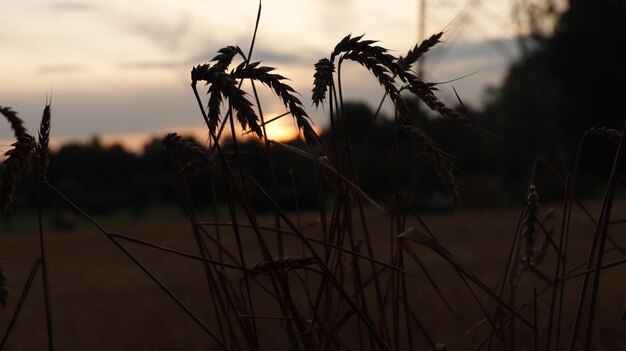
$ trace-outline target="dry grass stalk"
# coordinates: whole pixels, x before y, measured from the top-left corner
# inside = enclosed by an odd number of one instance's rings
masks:
[[[6,117],[10,124],[16,138],[22,137],[22,136],[26,135],[27,131],[23,125],[23,121],[18,117],[16,112],[9,107],[0,106],[0,113]]]
[[[415,126],[403,124],[398,128],[416,140],[422,147],[422,156],[427,160],[437,173],[441,183],[448,193],[453,207],[456,211],[460,208],[461,200],[459,186],[456,179],[453,166],[449,156],[444,152],[429,138],[425,135],[421,129]]]
[[[33,137],[27,134],[19,138],[16,142],[11,145],[15,147],[4,154],[8,157],[7,158],[4,163],[4,170],[1,177],[2,181],[0,185],[0,214],[6,214],[12,202],[16,188],[22,174],[25,170],[27,168],[29,159],[35,147],[35,142]]]
[[[49,143],[51,124],[51,108],[49,104],[45,106],[43,113],[39,131],[37,149],[37,153],[39,160],[39,173],[41,180],[46,178],[47,169],[49,161]]]
[[[4,267],[1,260],[0,263],[0,305],[5,306],[6,306],[8,297],[10,292],[8,288],[8,277],[4,268]]]

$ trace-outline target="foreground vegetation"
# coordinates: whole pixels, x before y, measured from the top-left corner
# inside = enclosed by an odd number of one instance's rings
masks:
[[[71,297],[75,291],[68,274],[75,263],[66,256],[89,261],[81,279],[92,279],[92,288],[73,298],[103,318],[120,343],[109,347],[125,347],[123,339],[144,336],[141,325],[128,325],[131,336],[119,330],[125,320],[145,321],[145,316],[174,316],[172,321],[193,325],[203,338],[167,329],[161,334],[178,347],[212,349],[371,349],[474,349],[588,349],[613,346],[623,341],[619,335],[607,343],[605,334],[616,331],[609,325],[619,317],[615,312],[620,286],[606,280],[621,269],[626,251],[612,234],[623,222],[615,197],[624,138],[619,130],[593,127],[585,132],[573,168],[562,175],[544,158],[538,158],[529,172],[527,187],[520,189],[486,139],[486,130],[476,124],[458,96],[459,110],[449,108],[434,95],[438,85],[424,81],[409,68],[442,39],[443,33],[437,33],[398,58],[363,36],[345,36],[328,56],[315,63],[313,103],[328,110],[330,139],[325,140],[316,134],[296,93],[275,69],[253,61],[253,44],[247,53],[237,46],[225,46],[209,63],[198,65],[191,70],[191,87],[211,141],[207,148],[171,132],[161,141],[172,155],[177,192],[189,225],[106,227],[83,210],[80,198],[71,198],[48,172],[51,107],[46,105],[37,141],[26,131],[16,113],[7,107],[0,110],[9,121],[17,138],[5,161],[0,188],[0,204],[5,214],[16,195],[17,185],[32,158],[37,177],[31,180],[38,201],[38,237],[19,238],[38,241],[37,256],[29,272],[21,267],[23,287],[11,302],[12,313],[3,313],[4,336],[0,348],[11,342],[22,346],[16,331],[36,278],[41,277],[42,294],[39,298],[46,322],[31,327],[39,333],[45,328],[47,349],[73,344],[62,330],[77,319],[90,319],[79,312],[64,309],[63,290]],[[464,131],[499,170],[521,207],[517,217],[504,213],[478,216],[481,220],[464,222],[459,214],[452,225],[448,219],[422,217],[410,201],[422,185],[413,181],[414,170],[427,164],[447,194],[451,209],[458,213],[463,201],[452,158],[425,132],[407,100],[409,95]],[[361,162],[369,147],[381,150],[368,132],[379,116],[357,121],[346,118],[341,79],[342,65],[360,64],[380,83],[382,100],[389,99],[395,108],[393,127],[388,129],[387,167],[370,171]],[[586,146],[604,137],[616,150],[606,183],[604,201],[590,209],[576,196],[577,177]],[[265,120],[256,89],[271,89],[287,110],[280,118],[294,118],[305,142],[300,147],[266,139],[265,127],[273,121]],[[53,197],[88,221],[99,238],[47,232],[43,222],[43,198]],[[288,212],[282,204],[275,154],[280,150],[297,156],[303,166],[290,172],[293,199]],[[201,185],[224,193],[223,204],[213,195],[209,214],[199,210],[193,197],[198,185],[189,184],[190,175],[201,169],[208,170]],[[371,196],[362,185],[363,173],[376,172],[389,194],[385,202]],[[543,177],[558,185],[562,200],[552,209],[541,204]],[[237,125],[257,136],[262,145],[255,154],[245,155],[237,136]],[[109,304],[137,306],[141,319],[126,313],[113,316]],[[315,198],[316,211],[303,213],[299,203],[302,193]],[[117,266],[103,247],[116,249],[131,267]],[[0,303],[9,303],[5,268],[0,277]],[[315,174],[313,183],[298,184],[298,171]],[[247,163],[262,161],[264,174],[251,174]],[[362,130],[359,148],[354,148],[353,130]],[[206,84],[208,98],[202,99],[197,83]],[[149,299],[145,305],[136,302],[140,295]],[[14,237],[2,245],[21,244]],[[103,270],[105,274],[90,275],[91,269]],[[258,209],[269,209],[271,214],[261,216]],[[82,329],[75,332],[78,343]],[[224,143],[223,132],[231,137]]]

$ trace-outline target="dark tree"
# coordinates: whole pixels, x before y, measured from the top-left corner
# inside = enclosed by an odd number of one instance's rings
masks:
[[[562,171],[572,168],[580,139],[584,131],[592,127],[607,127],[621,130],[624,123],[621,82],[626,81],[626,56],[624,46],[626,35],[626,0],[570,0],[568,8],[557,21],[553,34],[549,37],[534,37],[531,41],[530,50],[513,64],[503,85],[492,93],[485,112],[483,123],[504,137],[506,141],[500,149],[504,150],[502,157],[513,174],[520,175],[527,174],[534,157],[542,153]],[[589,143],[583,156],[586,161],[581,165],[584,172],[600,175],[605,173],[614,148],[607,143],[594,141]]]

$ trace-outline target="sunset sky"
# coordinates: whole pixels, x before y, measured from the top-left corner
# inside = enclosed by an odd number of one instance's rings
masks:
[[[62,141],[100,135],[106,140],[137,140],[148,134],[201,129],[202,121],[189,86],[191,66],[208,62],[223,45],[240,45],[246,52],[250,42],[258,7],[258,1],[140,0],[70,1],[20,0],[0,4],[0,21],[4,24],[0,36],[0,105],[13,107],[26,122],[30,130],[36,130],[47,95],[53,98],[53,140]],[[381,45],[399,54],[404,53],[418,41],[418,1],[399,0],[385,2],[377,0],[265,0],[253,59],[278,68],[279,73],[291,79],[291,84],[299,93],[316,126],[324,127],[323,110],[316,111],[310,104],[314,62],[328,54],[339,40],[348,33],[379,40]],[[480,106],[485,86],[499,83],[508,64],[516,55],[509,0],[443,0],[427,2],[426,35],[445,29],[444,43],[428,57],[426,80],[445,81],[477,72],[453,84],[468,103]],[[374,106],[382,95],[374,79],[361,67],[349,67],[346,72],[344,89],[348,98],[363,100]],[[276,115],[285,111],[271,93],[263,92],[263,112]],[[12,134],[5,122],[0,129],[0,141],[6,141]],[[448,85],[443,87],[440,96],[446,102],[454,103]],[[6,151],[6,145],[1,142],[0,151]],[[285,129],[292,123],[284,118]]]

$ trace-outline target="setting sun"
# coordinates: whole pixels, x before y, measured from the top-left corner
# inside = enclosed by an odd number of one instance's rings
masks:
[[[289,141],[294,139],[298,137],[299,132],[293,124],[287,120],[282,120],[280,119],[266,124],[266,128],[267,134],[268,139],[279,141]]]

